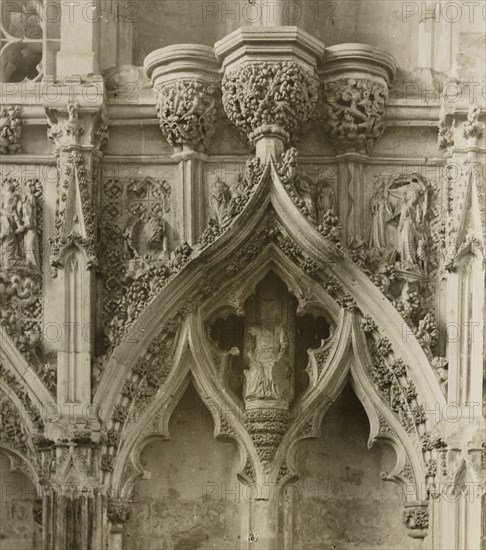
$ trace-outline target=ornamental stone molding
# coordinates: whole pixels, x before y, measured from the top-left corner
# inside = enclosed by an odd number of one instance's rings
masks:
[[[366,152],[370,150],[377,139],[381,137],[385,129],[385,117],[389,88],[396,71],[396,63],[392,56],[385,52],[369,45],[349,43],[351,44],[341,44],[327,48],[319,74],[321,80],[322,108],[322,118],[327,137],[346,152]]]
[[[317,106],[318,94],[318,81],[316,67],[324,52],[324,45],[313,37],[296,27],[254,28],[245,27],[237,30],[215,44],[216,55],[222,62],[224,73],[222,84],[223,104],[228,118],[247,135],[250,142],[256,145],[257,156],[264,161],[269,153],[278,159],[284,147],[299,126],[310,120]]]

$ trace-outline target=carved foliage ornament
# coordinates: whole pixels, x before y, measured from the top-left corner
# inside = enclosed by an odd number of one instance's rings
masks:
[[[316,108],[318,97],[318,78],[316,74],[305,70],[298,64],[289,61],[284,62],[248,64],[227,72],[224,77],[222,84],[224,109],[228,117],[236,126],[244,131],[252,143],[263,133],[277,133],[287,141],[299,125],[308,121]]]
[[[186,144],[196,149],[201,147],[206,148],[215,130],[215,125],[217,116],[216,107],[216,86],[196,80],[181,79],[174,82],[156,88],[156,106],[162,132],[170,144],[175,147]]]
[[[28,457],[31,453],[28,443],[29,438],[25,429],[24,424],[18,410],[10,400],[6,396],[0,389],[0,439],[1,443],[10,447]]]
[[[80,145],[82,143],[92,148],[97,154],[108,140],[108,121],[105,111],[102,109],[94,113],[90,112],[83,112],[76,101],[70,101],[67,106],[67,111],[57,110],[59,109],[46,108],[46,112],[48,125],[47,136],[49,140],[55,147],[58,154],[64,147],[69,150]]]
[[[323,103],[323,120],[329,137],[348,148],[357,149],[370,149],[376,139],[381,136],[385,128],[384,120],[388,90],[386,83],[365,78],[341,78],[336,80],[329,80],[324,82],[322,87]]]
[[[38,407],[35,405],[25,389],[22,383],[10,372],[7,369],[0,361],[0,380],[3,380],[7,385],[15,394],[29,415],[33,423],[40,429],[43,425],[43,421]]]
[[[329,182],[321,181],[315,182],[305,175],[298,162],[298,154],[296,149],[291,146],[282,156],[281,162],[276,167],[282,181],[292,200],[307,219],[316,226],[321,235],[328,241],[337,253],[342,253],[341,234],[341,224],[339,219],[335,214],[336,199],[333,187]]]
[[[367,315],[361,318],[361,326],[365,334],[373,364],[367,365],[370,377],[378,392],[389,405],[403,427],[410,434],[415,434],[421,445],[426,469],[426,475],[430,483],[434,479],[436,472],[436,460],[434,450],[442,445],[440,438],[432,439],[426,427],[426,417],[424,405],[419,402],[417,389],[410,376],[408,367],[401,358],[396,357],[389,340],[385,337],[380,336],[375,321]]]
[[[20,117],[20,106],[7,105],[0,108],[0,154],[14,154],[21,151],[20,139],[21,137],[22,121]]]
[[[135,280],[129,280],[125,282],[123,294],[116,303],[116,315],[112,318],[108,331],[108,338],[112,347],[118,344],[128,329],[146,308],[149,303],[168,283],[174,277],[197,255],[228,229],[231,222],[239,215],[254,192],[263,175],[263,168],[257,158],[247,163],[243,178],[239,187],[239,193],[229,201],[227,212],[229,222],[222,227],[213,223],[204,231],[194,249],[185,243],[178,247],[175,251],[174,257],[166,264],[151,267]]]
[[[479,139],[482,137],[484,130],[484,124],[480,123],[479,119],[481,115],[481,108],[477,105],[474,104],[470,106],[468,115],[467,120],[464,125],[463,134],[465,138],[474,138]]]

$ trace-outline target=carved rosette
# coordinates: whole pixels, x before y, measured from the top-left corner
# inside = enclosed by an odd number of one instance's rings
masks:
[[[327,49],[321,74],[322,118],[327,136],[346,152],[368,152],[375,142],[385,131],[385,114],[389,85],[395,73],[396,67],[394,59],[388,54],[366,44],[342,44]]]
[[[183,44],[155,50],[145,58],[144,67],[147,76],[151,78],[155,93],[156,107],[161,129],[168,142],[177,151],[185,150],[202,151],[207,148],[210,138],[214,135],[217,116],[216,104],[217,100],[217,86],[219,81],[218,68],[213,48],[195,44]]]
[[[316,67],[324,52],[324,44],[296,27],[248,28],[238,29],[215,44],[216,54],[223,64],[224,74],[222,85],[222,96],[224,109],[229,119],[246,134],[251,143],[256,145],[257,156],[263,160],[270,155],[278,159],[283,152],[283,148],[300,124],[307,122],[313,116],[318,100],[318,79]]]

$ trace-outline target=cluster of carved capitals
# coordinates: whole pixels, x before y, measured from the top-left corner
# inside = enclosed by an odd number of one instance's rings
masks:
[[[170,144],[177,149],[204,150],[215,130],[218,90],[221,85],[223,107],[230,121],[245,133],[252,145],[262,143],[268,148],[269,140],[276,139],[280,145],[276,145],[279,153],[283,153],[283,146],[308,121],[315,117],[318,104],[322,106],[320,117],[329,137],[335,144],[347,151],[367,151],[385,129],[384,117],[389,85],[397,68],[391,56],[367,45],[345,44],[329,48],[326,52],[323,43],[297,27],[247,28],[239,29],[216,43],[214,48],[192,44],[173,46],[154,51],[145,58],[144,68],[155,88],[156,104],[162,131]],[[223,76],[220,84],[221,63]],[[322,96],[319,103],[319,88]]]

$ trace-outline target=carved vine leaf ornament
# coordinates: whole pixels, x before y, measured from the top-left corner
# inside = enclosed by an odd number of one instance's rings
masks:
[[[180,147],[185,144],[190,146],[197,150],[206,148],[215,131],[215,126],[217,117],[216,104],[216,96],[217,90],[215,86],[197,80],[180,79],[175,82],[156,87],[157,100],[156,107],[162,131],[170,145],[174,147]]]
[[[263,134],[278,134],[287,142],[298,127],[310,119],[317,105],[318,97],[318,78],[316,74],[305,70],[299,65],[291,61],[285,62],[248,64],[226,72],[222,82],[223,103],[226,114],[236,127],[242,130],[252,143]]]
[[[15,154],[21,152],[21,146],[20,142],[22,129],[22,122],[20,114],[20,106],[12,105],[5,105],[0,108],[0,154]]]

